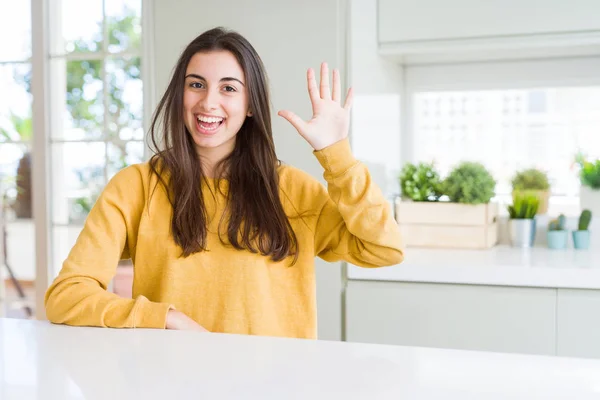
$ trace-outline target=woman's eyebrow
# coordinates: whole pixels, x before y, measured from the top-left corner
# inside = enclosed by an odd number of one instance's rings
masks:
[[[241,85],[245,86],[243,82],[237,78],[231,77],[224,77],[220,79],[220,82],[227,81],[236,81],[240,83]],[[200,75],[191,73],[191,74],[186,75],[186,79],[191,77],[192,78],[193,78],[206,81],[206,79]]]

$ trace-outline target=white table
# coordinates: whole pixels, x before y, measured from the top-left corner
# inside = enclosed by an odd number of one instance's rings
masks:
[[[58,326],[36,321],[0,319],[0,398],[4,400],[137,399],[363,399],[476,400],[517,399],[571,399],[583,400],[600,398],[600,361],[590,360],[360,344],[155,330],[120,330]]]

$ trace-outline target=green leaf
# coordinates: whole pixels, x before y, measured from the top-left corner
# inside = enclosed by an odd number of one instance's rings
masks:
[[[437,201],[441,195],[440,187],[441,183],[440,176],[433,163],[426,163],[422,162],[416,165],[409,163],[405,164],[400,175],[400,184],[403,196],[407,197],[414,201]]]
[[[576,157],[576,162],[580,168],[579,177],[580,175],[580,181],[582,185],[591,187],[593,189],[600,189],[600,158],[594,161],[590,161],[586,160],[584,156],[580,152]]]
[[[533,219],[536,215],[538,211],[540,203],[540,199],[536,196],[531,194],[525,194],[517,192],[513,196],[513,204],[507,207],[508,212],[511,219]]]
[[[517,172],[512,179],[511,183],[512,183],[513,190],[548,190],[550,187],[549,180],[547,174],[543,171],[534,168],[530,168]]]
[[[443,183],[443,193],[449,197],[450,201],[467,204],[483,204],[488,203],[495,194],[496,181],[488,170],[481,163],[473,162],[462,162],[452,170]]]

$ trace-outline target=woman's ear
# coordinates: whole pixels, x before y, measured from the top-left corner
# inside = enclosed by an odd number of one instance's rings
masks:
[[[253,115],[251,111],[248,111],[247,114],[248,117],[252,117]]]

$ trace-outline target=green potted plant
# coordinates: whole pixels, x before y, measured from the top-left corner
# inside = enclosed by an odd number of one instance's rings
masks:
[[[527,248],[532,247],[535,241],[536,231],[536,222],[535,217],[538,211],[540,201],[537,196],[530,194],[525,194],[517,193],[513,195],[513,203],[507,207],[509,214],[509,236],[510,242],[513,247],[518,247]]]
[[[497,243],[498,233],[497,223],[498,205],[489,201],[493,198],[496,182],[489,172],[481,163],[463,162],[455,167],[443,182],[432,164],[405,165],[400,176],[403,197],[410,201],[404,201],[400,197],[396,198],[395,216],[405,239],[406,246],[413,247],[454,248],[482,249],[492,247]]]
[[[530,168],[516,172],[511,181],[513,192],[513,194],[520,193],[524,194],[525,193],[536,195],[540,200],[540,204],[538,214],[543,214],[547,213],[550,194],[550,184],[546,172],[535,168]]]
[[[562,213],[558,218],[550,221],[548,227],[547,237],[548,247],[552,249],[563,249],[567,247],[568,237],[568,232],[566,228],[566,218]]]
[[[593,213],[600,213],[600,159],[593,160],[587,160],[580,152],[575,159],[579,167],[579,176],[581,185],[580,190],[580,206],[582,210],[588,209]]]
[[[573,237],[574,249],[588,249],[590,242],[590,235],[589,226],[591,221],[592,215],[591,211],[586,209],[582,211],[579,218],[578,225],[578,229],[572,232]]]
[[[419,164],[406,163],[402,169],[400,175],[400,184],[403,197],[407,198],[413,201],[437,201],[441,195],[440,190],[441,181],[440,176],[433,163],[420,162]]]
[[[487,204],[495,194],[496,181],[491,174],[481,163],[473,162],[462,162],[452,170],[443,183],[442,190],[444,194],[448,196],[451,202],[466,204]]]

